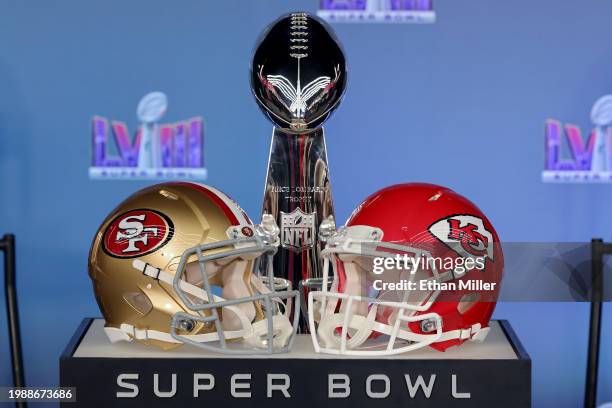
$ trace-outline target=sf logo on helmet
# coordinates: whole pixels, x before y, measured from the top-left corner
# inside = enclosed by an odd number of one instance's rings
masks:
[[[150,236],[154,238],[158,236],[159,231],[159,227],[145,227],[142,222],[146,217],[145,213],[126,217],[121,220],[119,224],[120,231],[117,231],[115,241],[119,242],[124,239],[128,241],[128,246],[122,250],[122,253],[138,252],[139,248],[135,246],[138,241],[146,247]]]
[[[486,256],[493,261],[493,247],[491,244],[493,241],[493,236],[485,227],[482,219],[471,215],[455,215],[437,221],[429,227],[429,231],[437,238],[459,254],[465,258],[481,257]]]
[[[172,235],[173,228],[170,219],[163,214],[152,210],[133,210],[118,216],[110,223],[105,232],[104,241],[104,250],[112,256],[120,258],[131,258],[148,254],[162,247],[168,242]]]

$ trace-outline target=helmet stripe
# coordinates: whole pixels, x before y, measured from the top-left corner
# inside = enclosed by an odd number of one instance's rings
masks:
[[[226,195],[220,191],[206,185],[197,183],[187,182],[176,182],[175,185],[189,186],[202,193],[209,198],[222,210],[229,220],[232,225],[239,225],[241,224],[239,220],[240,214],[237,210],[237,205]]]

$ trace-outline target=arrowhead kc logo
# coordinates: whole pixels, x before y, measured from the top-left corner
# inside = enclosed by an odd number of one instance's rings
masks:
[[[464,258],[487,257],[493,261],[493,237],[491,232],[485,228],[484,222],[481,218],[470,215],[455,215],[439,220],[430,226],[429,230],[433,235],[452,249]]]

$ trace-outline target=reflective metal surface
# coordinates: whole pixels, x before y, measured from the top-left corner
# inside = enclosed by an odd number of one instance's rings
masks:
[[[346,66],[343,52],[332,30],[326,23],[306,13],[292,13],[282,17],[270,25],[264,32],[257,43],[252,60],[250,80],[252,90],[259,106],[278,127],[298,132],[303,132],[315,129],[323,123],[340,102],[346,86]]]
[[[321,128],[309,133],[294,134],[275,128],[273,134],[264,196],[263,213],[272,215],[280,227],[280,246],[274,258],[275,276],[293,281],[293,287],[297,289],[299,281],[320,277],[322,268],[320,252],[325,244],[319,239],[319,227],[325,219],[327,224],[333,221],[334,215],[324,134]]]
[[[280,246],[273,260],[276,276],[292,281],[294,289],[299,287],[301,281],[312,282],[321,276],[322,262],[320,256],[325,240],[319,233],[321,223],[325,221],[323,229],[335,225],[324,132],[321,126],[339,104],[346,88],[346,64],[342,49],[332,30],[326,23],[306,13],[297,12],[283,16],[270,25],[258,40],[253,56],[251,68],[251,87],[258,104],[262,110],[277,126],[273,133],[264,195],[263,214],[272,215],[280,229]],[[304,302],[311,288],[305,283],[301,301]],[[307,331],[306,319],[301,324],[302,331]],[[265,260],[262,259],[261,272],[266,270]]]

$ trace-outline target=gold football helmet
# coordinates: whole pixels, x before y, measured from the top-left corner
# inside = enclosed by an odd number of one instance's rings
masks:
[[[298,292],[289,290],[291,283],[273,276],[271,259],[278,245],[278,228],[272,218],[265,216],[260,225],[254,225],[244,211],[225,194],[209,186],[185,182],[173,182],[155,185],[137,192],[120,204],[104,221],[96,234],[89,254],[89,272],[98,304],[106,321],[105,331],[111,341],[135,341],[168,349],[187,343],[212,351],[228,353],[272,353],[289,351],[296,332],[299,311]],[[267,276],[260,277],[255,273],[263,256],[267,256]]]

